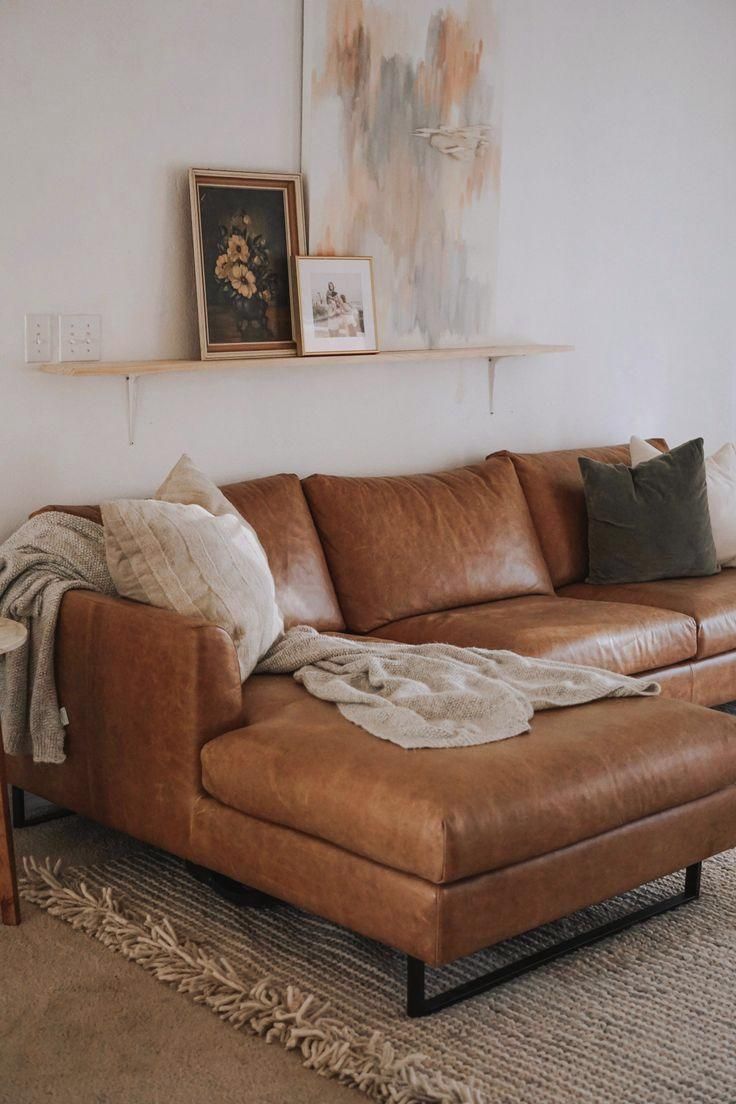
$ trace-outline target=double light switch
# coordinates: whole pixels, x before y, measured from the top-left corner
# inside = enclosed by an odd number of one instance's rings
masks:
[[[25,334],[26,363],[52,362],[55,358],[54,349],[58,347],[58,360],[63,362],[86,361],[95,361],[101,359],[101,316],[76,314],[64,315],[40,314],[26,314]]]

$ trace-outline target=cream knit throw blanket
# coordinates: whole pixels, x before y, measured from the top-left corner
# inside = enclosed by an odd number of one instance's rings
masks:
[[[659,694],[657,682],[640,680],[595,668],[524,657],[508,651],[458,647],[442,644],[411,645],[322,635],[302,625],[281,636],[261,662],[257,674],[292,674],[312,696],[336,703],[342,715],[371,734],[406,748],[469,746],[504,739],[529,731],[532,714],[537,710],[575,705],[603,698],[643,696]]]
[[[113,594],[114,590],[106,565],[102,527],[86,519],[51,510],[30,519],[0,547],[0,615],[21,621],[28,630],[28,639],[22,647],[0,658],[0,722],[5,750],[10,754],[32,754],[35,762],[59,763],[64,761],[64,729],[61,721],[54,677],[54,638],[60,602],[65,592],[71,588],[88,589]]]

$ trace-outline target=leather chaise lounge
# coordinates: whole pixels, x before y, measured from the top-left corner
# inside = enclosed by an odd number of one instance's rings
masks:
[[[704,707],[736,698],[736,569],[708,578],[608,588],[586,586],[585,504],[576,462],[580,451],[531,455],[498,454],[479,465],[429,476],[361,478],[275,476],[226,486],[223,491],[256,528],[269,557],[286,626],[304,622],[324,631],[412,642],[439,641],[512,650],[636,674],[656,672],[662,697],[605,701],[535,715],[530,734],[478,747],[405,751],[354,726],[287,676],[252,676],[241,688],[235,650],[225,631],[199,620],[91,592],[72,591],[63,600],[56,641],[57,685],[69,718],[66,761],[60,765],[34,764],[26,757],[6,757],[9,781],[23,789],[402,951],[408,958],[408,1011],[423,1015],[642,917],[640,913],[435,998],[424,996],[424,971],[686,867],[685,891],[643,911],[647,916],[698,896],[701,860],[736,845],[736,719]],[[627,449],[584,450],[604,460],[628,460]],[[57,507],[100,517],[94,507]]]

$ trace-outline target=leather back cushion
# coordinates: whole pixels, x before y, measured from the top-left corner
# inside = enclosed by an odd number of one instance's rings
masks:
[[[296,624],[309,624],[322,631],[342,631],[345,626],[325,560],[324,554],[297,475],[282,474],[223,486],[221,490],[254,528],[266,552],[274,579],[277,600],[287,629]],[[100,509],[95,506],[64,506],[44,507],[79,515],[101,523]]]
[[[283,474],[222,486],[221,490],[255,529],[266,552],[275,582],[277,600],[287,628],[297,624],[307,624],[324,631],[345,629],[345,624],[329,574],[323,551],[298,476]]]
[[[629,445],[520,454],[503,451],[491,454],[493,458],[508,457],[513,464],[526,497],[552,580],[556,588],[585,579],[588,569],[587,515],[582,477],[578,462],[581,456],[607,463],[630,463]],[[652,438],[650,442],[662,451],[667,449],[666,441]]]
[[[355,632],[369,632],[384,624],[413,615],[519,595],[551,593],[551,583],[524,497],[510,459],[500,458],[469,467],[434,474],[387,477],[341,477],[313,475],[302,483],[322,541],[348,629]]]

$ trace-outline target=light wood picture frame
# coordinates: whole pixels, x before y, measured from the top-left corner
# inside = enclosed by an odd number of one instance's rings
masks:
[[[295,256],[292,261],[294,325],[299,355],[343,355],[353,353],[378,352],[378,342],[372,257]]]
[[[201,358],[207,360],[293,355],[298,341],[294,330],[290,273],[291,257],[303,253],[306,247],[302,174],[272,174],[229,170],[191,169],[189,175]]]

